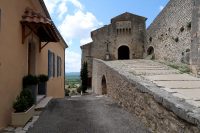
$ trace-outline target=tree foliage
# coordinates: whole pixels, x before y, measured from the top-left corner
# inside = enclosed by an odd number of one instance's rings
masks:
[[[81,82],[82,80],[81,84],[81,88],[82,92],[84,92],[85,93],[87,89],[88,77],[88,69],[87,62],[84,62],[82,65],[80,76],[81,76]]]

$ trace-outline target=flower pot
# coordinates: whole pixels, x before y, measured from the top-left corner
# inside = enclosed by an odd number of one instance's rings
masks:
[[[24,126],[30,119],[31,118],[33,117],[35,111],[34,108],[35,110],[35,105],[33,105],[33,106],[26,111],[27,112],[12,113],[12,123],[11,124],[16,127],[19,126]]]
[[[46,82],[40,82],[38,85],[38,94],[41,95],[46,95]]]

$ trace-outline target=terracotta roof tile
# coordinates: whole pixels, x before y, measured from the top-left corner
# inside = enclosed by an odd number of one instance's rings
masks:
[[[51,20],[46,17],[42,16],[41,14],[36,12],[32,9],[30,8],[26,8],[24,14],[22,16],[22,22],[28,22],[39,23],[50,24],[51,25],[52,24]]]

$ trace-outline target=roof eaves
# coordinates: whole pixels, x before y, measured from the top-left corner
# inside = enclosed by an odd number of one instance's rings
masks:
[[[46,6],[43,0],[39,0],[40,3],[45,12],[46,16],[51,20],[52,20]],[[68,48],[68,46],[66,42],[58,30],[53,21],[52,22],[53,26],[54,26],[56,31],[58,34],[58,35],[64,43],[65,44],[65,48]]]

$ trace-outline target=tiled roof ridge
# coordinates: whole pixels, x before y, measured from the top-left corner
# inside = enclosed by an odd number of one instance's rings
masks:
[[[45,17],[40,13],[34,10],[29,7],[28,6],[25,10],[23,15],[22,16],[22,22],[30,22],[41,23],[50,24],[51,26],[52,22],[49,18]]]

